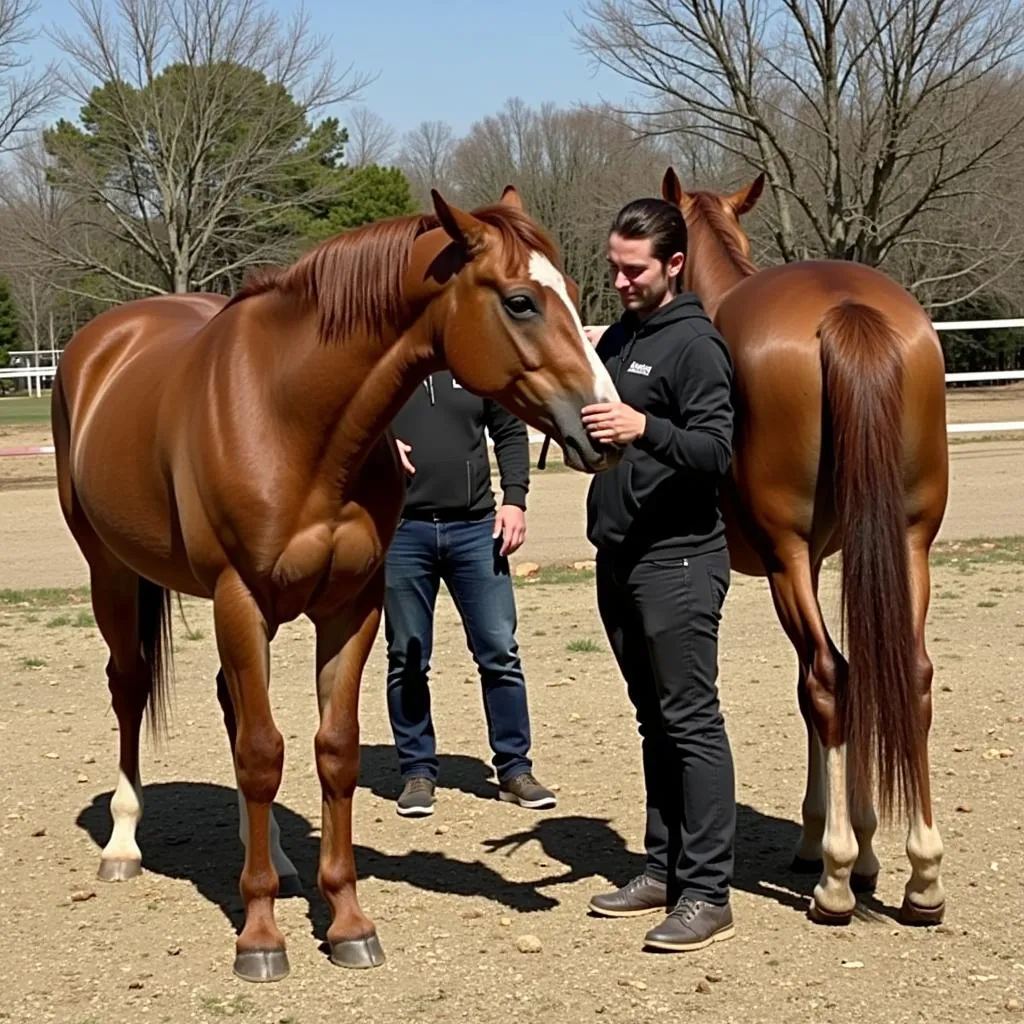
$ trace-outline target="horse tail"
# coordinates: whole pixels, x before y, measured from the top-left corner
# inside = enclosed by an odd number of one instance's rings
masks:
[[[173,655],[171,621],[171,592],[147,579],[140,577],[138,587],[138,625],[141,653],[148,675],[142,679],[147,686],[146,699],[146,720],[149,731],[156,736],[166,732],[170,685],[173,674]]]
[[[847,746],[847,761],[854,797],[869,798],[876,764],[880,812],[888,818],[897,800],[909,814],[918,806],[921,793],[920,769],[923,744],[915,681],[912,602],[904,497],[904,460],[902,430],[903,382],[902,339],[884,314],[866,305],[847,300],[831,308],[820,321],[819,332],[826,407],[831,417],[835,496],[842,546],[841,618],[848,641],[848,676],[840,680],[837,698],[840,727]]]

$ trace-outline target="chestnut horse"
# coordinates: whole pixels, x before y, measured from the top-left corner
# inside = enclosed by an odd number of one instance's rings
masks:
[[[808,774],[795,867],[822,875],[814,890],[810,916],[820,922],[847,923],[855,907],[855,891],[873,891],[880,867],[871,846],[877,822],[872,793],[875,782],[886,817],[898,803],[910,821],[906,850],[912,868],[900,914],[905,923],[938,923],[945,912],[940,869],[943,847],[932,813],[927,745],[932,713],[932,667],[924,641],[930,592],[929,551],[946,511],[948,484],[944,359],[928,315],[909,293],[880,271],[846,261],[806,261],[756,270],[738,218],[755,206],[764,185],[764,174],[734,195],[684,191],[672,167],[663,178],[662,197],[681,207],[690,236],[683,286],[697,294],[731,350],[735,365],[736,421],[732,469],[722,497],[732,564],[741,573],[767,577],[778,616],[799,657],[798,702],[808,730]],[[849,660],[840,653],[826,629],[816,594],[822,561],[842,550],[841,594]]]
[[[616,400],[615,387],[587,342],[553,243],[522,210],[516,191],[508,188],[500,203],[466,214],[434,194],[434,214],[389,219],[339,236],[310,251],[289,269],[263,273],[231,298],[199,294],[147,298],[106,311],[76,333],[60,361],[53,390],[52,413],[60,502],[66,522],[89,565],[94,616],[109,649],[107,677],[120,732],[119,780],[111,802],[113,832],[101,855],[99,878],[114,881],[140,874],[142,857],[134,835],[142,812],[138,738],[144,714],[159,728],[167,695],[170,592],[211,599],[221,670],[218,691],[234,759],[246,856],[239,882],[246,916],[236,944],[235,973],[251,981],[277,980],[289,972],[284,937],[274,921],[274,902],[281,890],[299,888],[296,871],[280,849],[272,808],[282,775],[284,744],[268,703],[269,645],[280,625],[305,613],[315,625],[319,726],[313,747],[324,800],[318,885],[332,912],[327,936],[333,962],[350,967],[376,966],[384,958],[374,925],[358,906],[352,842],[352,801],[359,766],[358,695],[362,671],[378,631],[383,597],[383,559],[400,516],[405,482],[387,424],[419,383],[445,365],[469,391],[495,399],[537,429],[553,433],[570,468],[595,473],[615,463],[617,452],[595,449],[581,423],[580,409],[593,401]]]

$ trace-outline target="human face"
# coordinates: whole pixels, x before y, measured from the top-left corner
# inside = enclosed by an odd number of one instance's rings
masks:
[[[619,295],[624,308],[641,316],[648,315],[672,300],[676,284],[684,263],[683,253],[676,253],[664,264],[652,255],[652,243],[650,239],[630,239],[613,232],[609,237],[607,255],[611,280]]]

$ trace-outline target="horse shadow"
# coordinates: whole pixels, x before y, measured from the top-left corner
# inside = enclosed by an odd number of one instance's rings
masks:
[[[440,894],[486,898],[522,914],[552,909],[561,902],[547,891],[593,877],[619,886],[643,869],[643,857],[628,848],[625,838],[602,816],[548,814],[536,818],[530,827],[500,837],[483,839],[484,858],[469,862],[434,851],[413,850],[405,854],[388,854],[363,844],[353,846],[359,880],[372,878]],[[172,782],[145,786],[146,812],[138,830],[145,871],[188,882],[206,899],[220,908],[237,932],[244,924],[244,909],[237,885],[245,853],[238,837],[238,808],[235,788],[210,783]],[[801,830],[796,822],[772,816],[746,804],[738,804],[735,889],[771,900],[793,911],[806,912],[810,890],[816,879],[793,872],[789,863]],[[283,847],[297,867],[305,888],[302,894],[313,934],[323,942],[330,921],[329,908],[315,887],[321,840],[312,821],[279,802],[274,805]],[[538,842],[548,859],[566,867],[534,882],[511,882],[502,874],[499,858],[532,841]],[[491,769],[479,759],[458,755],[441,757],[441,775],[449,785],[485,799],[492,797]],[[381,797],[396,797],[401,784],[391,747],[365,747],[359,783]],[[79,814],[75,823],[89,834],[99,851],[110,836],[109,792],[97,795]],[[893,915],[869,896],[858,910]]]

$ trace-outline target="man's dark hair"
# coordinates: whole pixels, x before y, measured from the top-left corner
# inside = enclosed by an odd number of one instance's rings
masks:
[[[610,233],[615,233],[626,239],[650,239],[652,256],[664,264],[676,252],[687,254],[687,231],[684,217],[677,206],[659,198],[642,198],[630,202],[619,211],[612,224]]]

